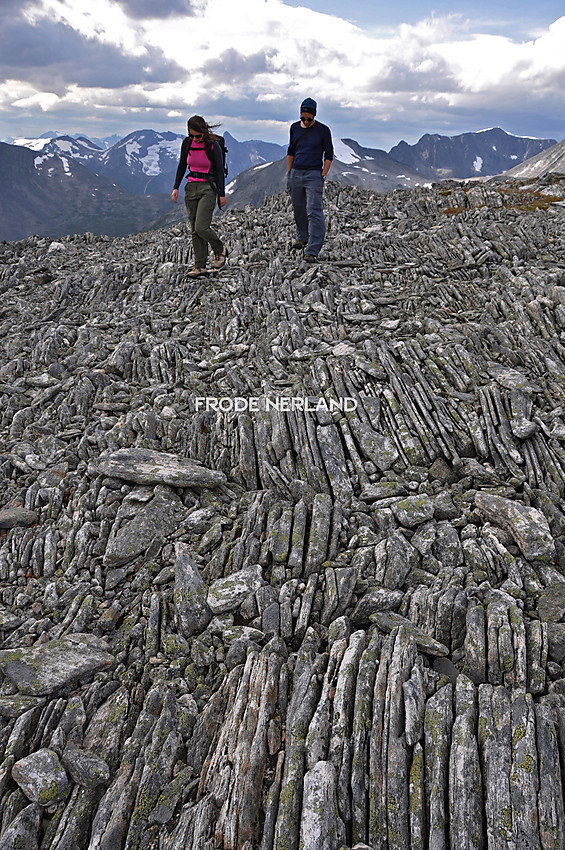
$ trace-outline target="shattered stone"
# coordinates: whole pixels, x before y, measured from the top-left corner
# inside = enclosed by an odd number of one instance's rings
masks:
[[[220,472],[204,468],[199,463],[167,453],[135,448],[121,450],[102,455],[90,464],[89,475],[102,474],[141,484],[164,484],[173,487],[200,487],[213,488],[225,483],[225,476]]]
[[[29,800],[44,806],[51,806],[65,799],[71,787],[66,773],[56,753],[48,749],[41,749],[16,762],[12,769],[12,776]]]
[[[11,650],[0,650],[0,668],[6,677],[16,685],[20,693],[31,696],[49,695],[83,678],[90,677],[114,663],[114,657],[107,652],[105,646],[101,641],[86,634],[76,633],[70,636],[49,642],[38,647],[30,647]]]

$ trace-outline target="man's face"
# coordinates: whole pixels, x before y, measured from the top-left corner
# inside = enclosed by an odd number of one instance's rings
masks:
[[[314,123],[315,119],[315,118],[311,113],[307,113],[305,112],[306,113],[301,113],[300,117],[301,121],[304,125],[308,126],[313,123]]]

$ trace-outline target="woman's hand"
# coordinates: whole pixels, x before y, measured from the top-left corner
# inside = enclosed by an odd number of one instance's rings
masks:
[[[175,205],[178,201],[178,193],[179,195],[178,189],[174,189],[172,192],[171,197],[174,204],[175,202]]]
[[[220,209],[221,208],[223,208],[226,204],[226,197],[224,196],[219,196],[218,201]]]

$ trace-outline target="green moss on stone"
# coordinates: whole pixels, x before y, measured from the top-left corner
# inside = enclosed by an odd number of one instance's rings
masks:
[[[42,805],[46,806],[52,803],[57,797],[59,790],[57,784],[54,779],[48,786],[42,789],[39,796],[38,802]]]

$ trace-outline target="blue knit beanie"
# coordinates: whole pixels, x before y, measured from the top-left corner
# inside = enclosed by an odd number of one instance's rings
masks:
[[[302,103],[300,107],[300,112],[307,112],[313,115],[315,115],[317,111],[317,105],[316,101],[308,97]]]

